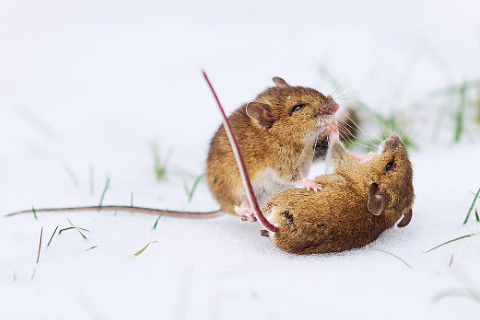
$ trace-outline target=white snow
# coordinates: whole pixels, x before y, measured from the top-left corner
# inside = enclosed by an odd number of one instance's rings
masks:
[[[1,214],[23,209],[98,204],[107,178],[112,178],[103,203],[129,205],[132,192],[135,205],[184,210],[212,210],[218,207],[202,181],[189,204],[183,182],[191,186],[194,179],[181,171],[197,176],[203,172],[209,140],[222,120],[199,69],[205,68],[226,109],[230,112],[272,84],[271,77],[280,76],[292,84],[314,87],[328,93],[334,89],[321,77],[320,66],[336,77],[347,98],[359,97],[382,112],[408,105],[434,89],[480,77],[480,4],[476,1],[252,1],[17,1],[3,0],[0,4],[0,188]],[[367,247],[338,254],[299,256],[283,253],[258,234],[259,224],[241,224],[236,217],[228,215],[205,220],[162,217],[153,231],[156,215],[105,212],[38,214],[38,221],[30,214],[0,220],[0,319],[353,319],[478,319],[480,301],[458,295],[435,298],[446,293],[480,293],[480,237],[474,236],[426,253],[428,249],[453,238],[480,231],[473,215],[467,225],[461,225],[480,183],[480,139],[478,127],[471,127],[460,145],[450,143],[453,132],[447,123],[438,142],[433,142],[431,132],[438,109],[428,109],[412,130],[422,148],[411,153],[416,199],[412,223],[404,229],[392,228]],[[163,156],[172,150],[168,182],[156,182],[152,167],[151,143],[157,143]],[[75,226],[88,229],[86,242],[74,229],[56,236],[47,249],[46,245],[55,227],[69,228],[68,217]],[[35,264],[41,227],[44,239],[39,264]],[[321,164],[312,167],[310,177],[324,172]],[[139,257],[133,254],[150,242],[156,240]],[[409,264],[411,268],[381,250],[393,253]],[[92,171],[95,192],[89,191]]]

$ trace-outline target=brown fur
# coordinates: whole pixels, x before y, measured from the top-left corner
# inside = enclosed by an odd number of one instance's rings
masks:
[[[253,183],[256,197],[267,199],[271,194],[263,188],[265,181],[261,181],[257,175],[264,170],[269,168],[278,175],[284,185],[280,190],[290,187],[309,171],[315,140],[321,130],[326,125],[316,125],[319,118],[326,119],[332,118],[338,106],[330,97],[326,97],[314,89],[302,87],[290,87],[283,79],[273,78],[277,86],[270,88],[258,95],[254,101],[237,109],[229,118],[233,132],[237,140],[249,175]],[[240,205],[243,199],[243,192],[242,183],[228,139],[223,126],[219,127],[211,142],[207,162],[206,176],[211,193],[220,205],[223,211],[233,213],[234,207]],[[292,113],[292,108],[297,105],[305,105],[302,109]]]
[[[323,185],[322,191],[314,193],[299,189],[290,189],[272,196],[263,206],[262,211],[267,214],[271,214],[269,220],[277,224],[278,231],[269,235],[276,246],[285,251],[298,254],[337,252],[363,246],[373,241],[385,230],[391,227],[404,215],[404,219],[397,226],[405,226],[409,221],[414,198],[412,179],[412,167],[405,147],[398,136],[392,136],[383,145],[384,152],[373,155],[364,161],[357,161],[349,154],[338,140],[334,141],[327,156],[333,163],[335,169],[333,174],[318,177],[314,180]],[[375,215],[370,212],[367,204],[369,201],[375,210],[381,207],[379,215]],[[386,171],[387,164],[393,161],[392,170]]]

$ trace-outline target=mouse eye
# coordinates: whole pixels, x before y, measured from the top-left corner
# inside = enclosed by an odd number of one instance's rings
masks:
[[[390,161],[392,162],[387,163],[387,166],[386,164],[385,170],[386,172],[391,171],[394,167],[394,161]]]
[[[291,110],[291,113],[295,112],[303,108],[305,105],[301,104],[299,105],[294,106]]]

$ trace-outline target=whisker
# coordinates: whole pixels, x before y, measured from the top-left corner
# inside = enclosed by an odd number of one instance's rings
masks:
[[[345,114],[345,115],[350,122],[355,126],[355,128],[353,127],[348,123],[344,121],[343,124],[347,125],[353,130],[358,129],[359,132],[362,133],[371,139],[375,139],[377,137],[375,137],[361,127],[356,123],[355,118],[354,120],[350,114]]]

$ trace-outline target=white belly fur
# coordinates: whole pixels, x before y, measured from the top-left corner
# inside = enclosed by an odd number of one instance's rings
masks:
[[[265,201],[271,196],[276,193],[296,186],[296,183],[292,182],[286,182],[278,176],[278,174],[273,169],[267,168],[258,173],[252,181],[252,186],[254,190],[259,206],[262,206]]]

